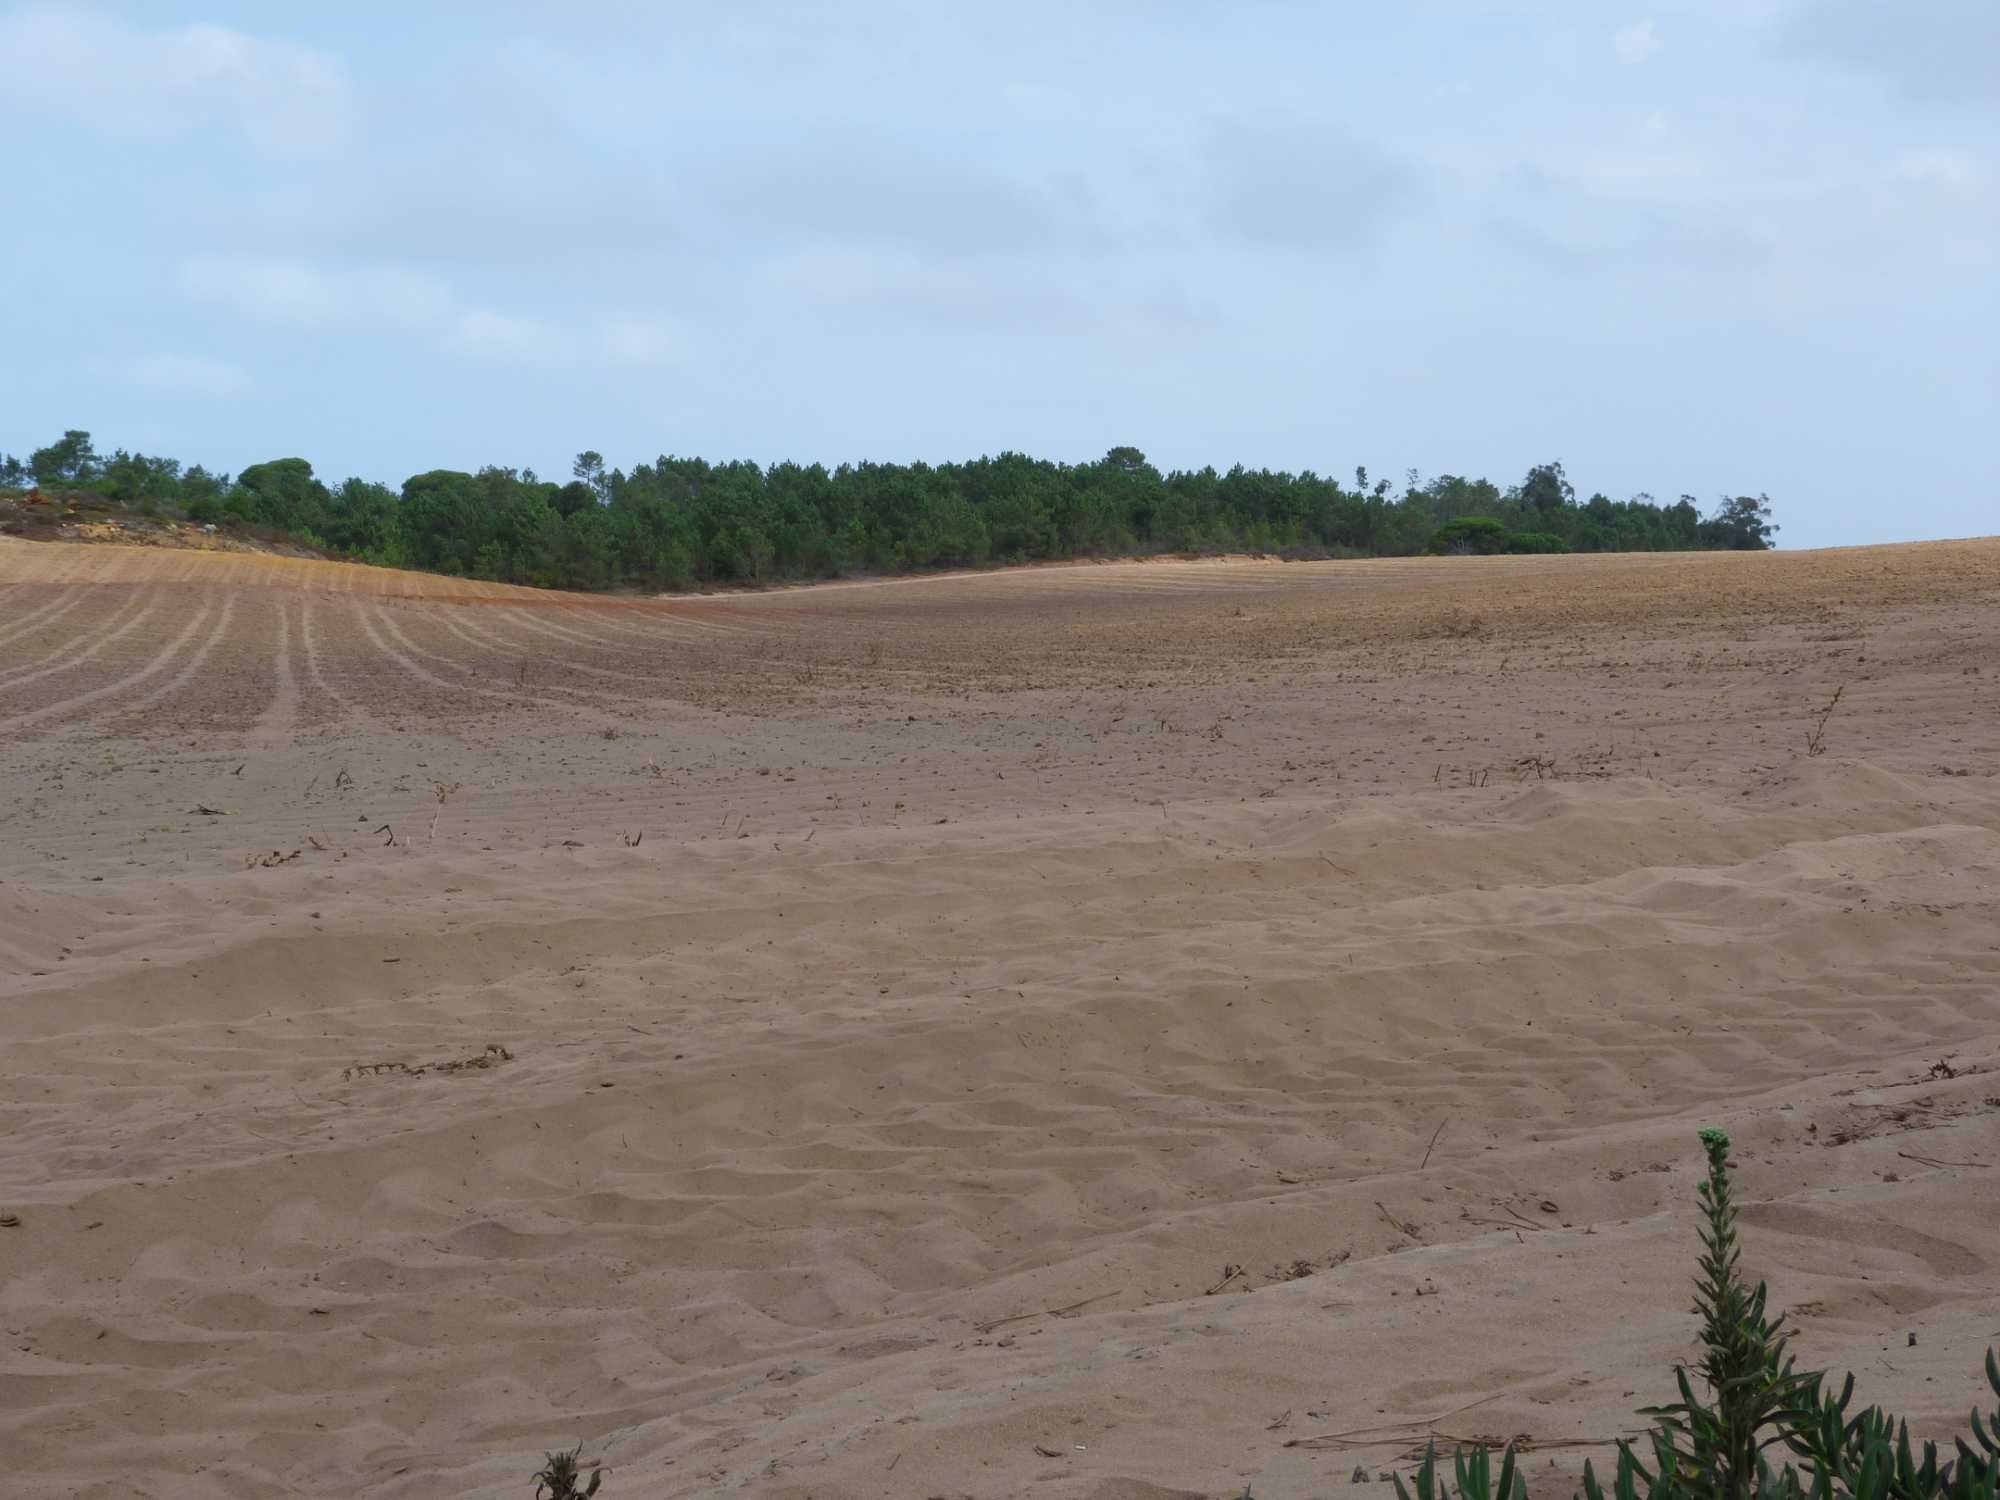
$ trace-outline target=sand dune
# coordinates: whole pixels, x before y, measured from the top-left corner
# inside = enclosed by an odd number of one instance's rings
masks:
[[[586,598],[287,558],[0,542],[0,1213],[0,1448],[23,1491],[94,1496],[521,1495],[542,1448],[576,1441],[614,1468],[604,1495],[788,1497],[1323,1495],[1394,1466],[1424,1433],[1533,1435],[1538,1493],[1559,1495],[1688,1349],[1697,1126],[1724,1124],[1739,1141],[1752,1267],[1798,1315],[1798,1349],[1936,1432],[1960,1419],[2000,1305],[2000,541],[1750,556],[1100,565],[727,598]],[[1820,756],[1804,740],[1839,687]]]

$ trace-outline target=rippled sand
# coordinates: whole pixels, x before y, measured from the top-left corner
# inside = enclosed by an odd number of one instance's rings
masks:
[[[1963,1419],[2000,1307],[2000,541],[1752,556],[1110,564],[694,600],[589,599],[294,559],[0,540],[0,1206],[0,1441],[23,1492],[116,1496],[524,1496],[542,1448],[578,1441],[613,1469],[602,1496],[999,1497],[1323,1496],[1393,1466],[1425,1432],[1534,1436],[1537,1494],[1558,1494],[1687,1353],[1698,1125],[1724,1124],[1739,1141],[1750,1266],[1796,1314],[1801,1357],[1846,1368],[1929,1431]]]

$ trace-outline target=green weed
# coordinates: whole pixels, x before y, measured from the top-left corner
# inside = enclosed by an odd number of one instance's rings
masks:
[[[1701,1391],[1685,1366],[1675,1371],[1680,1400],[1639,1412],[1653,1421],[1644,1458],[1633,1444],[1621,1441],[1610,1493],[1614,1500],[1995,1500],[2000,1478],[2000,1406],[1990,1414],[1971,1411],[1970,1440],[1956,1438],[1952,1456],[1941,1459],[1935,1442],[1912,1448],[1907,1426],[1875,1406],[1850,1414],[1855,1381],[1847,1376],[1837,1396],[1827,1392],[1824,1372],[1796,1370],[1782,1321],[1766,1312],[1766,1285],[1746,1286],[1741,1274],[1725,1132],[1704,1130],[1709,1173],[1698,1189],[1704,1216],[1695,1309],[1702,1317],[1703,1355],[1697,1367]],[[1441,1476],[1434,1445],[1413,1480],[1415,1500],[1528,1500],[1510,1447],[1495,1474],[1488,1450],[1457,1451],[1450,1476]],[[1606,1500],[1606,1491],[1587,1462],[1580,1500]],[[2000,1361],[1990,1349],[1985,1363],[1986,1380],[2000,1397]],[[1397,1500],[1412,1500],[1397,1476]]]

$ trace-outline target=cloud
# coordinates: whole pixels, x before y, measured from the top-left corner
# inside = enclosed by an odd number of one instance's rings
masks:
[[[436,346],[480,357],[511,359],[549,357],[561,352],[562,341],[545,321],[464,302],[437,279],[404,266],[331,266],[293,258],[209,254],[192,257],[183,265],[183,283],[196,298],[227,308],[251,322],[324,334],[417,336]]]
[[[608,320],[601,328],[598,341],[601,354],[613,363],[634,368],[660,367],[674,362],[680,354],[680,341],[671,329],[659,322],[640,318],[618,317]]]
[[[1212,122],[1199,149],[1208,185],[1210,225],[1232,238],[1296,249],[1351,250],[1372,242],[1421,203],[1431,187],[1429,169],[1342,125],[1270,114],[1234,117]]]
[[[884,319],[986,331],[1039,331],[1080,327],[1091,315],[1091,303],[1053,277],[1022,275],[1004,261],[930,257],[908,250],[813,246],[770,262],[768,284],[786,298],[804,298],[819,311],[843,310],[859,316],[862,326],[881,326]]]
[[[199,255],[187,261],[182,272],[187,287],[204,300],[226,305],[254,319],[305,328],[329,327],[349,309],[350,300],[334,277],[320,269],[296,260],[236,255]]]
[[[1041,258],[1026,266],[1007,258],[945,258],[889,248],[808,247],[764,262],[753,305],[805,309],[804,316],[790,319],[792,331],[804,326],[823,336],[869,344],[888,338],[946,336],[968,349],[1033,348],[1073,350],[1103,340],[1124,352],[1182,344],[1195,329],[1212,327],[1217,319],[1213,289],[1198,282],[1192,291],[1167,269],[1126,259],[1114,265],[1070,258]]]
[[[712,231],[724,239],[760,239],[788,245],[867,246],[949,255],[991,254],[1070,246],[1101,237],[1093,193],[1085,177],[1066,165],[1005,165],[981,159],[984,140],[939,141],[928,133],[893,133],[853,125],[844,129],[820,128],[731,153],[692,177],[683,215],[691,226]]]
[[[235,130],[262,150],[289,151],[326,146],[344,133],[348,90],[344,69],[336,58],[297,43],[260,39],[224,26],[200,23],[147,31],[92,12],[36,5],[0,17],[0,55],[8,60],[8,110],[59,114],[99,129],[151,139],[208,126]]]
[[[1633,65],[1644,62],[1663,46],[1654,19],[1648,18],[1624,26],[1615,33],[1613,40],[1614,52],[1622,63]]]
[[[429,275],[399,267],[374,269],[358,277],[352,286],[354,299],[383,326],[404,329],[423,329],[441,327],[453,317],[453,299],[449,289]]]
[[[249,389],[250,380],[238,366],[208,357],[163,352],[105,364],[108,371],[134,387],[154,395],[167,397],[216,399],[241,395]]]
[[[483,308],[466,308],[454,318],[452,343],[462,351],[476,356],[523,360],[545,357],[558,352],[559,342],[552,329],[538,319],[510,315]]]
[[[1901,0],[1893,5],[1874,0],[1799,0],[1774,30],[1774,44],[1781,55],[1877,76],[1912,98],[1935,100],[2000,100],[2000,5],[1993,0]]]
[[[1646,286],[1656,295],[1670,286],[1704,282],[1718,299],[1731,297],[1770,274],[1778,251],[1768,222],[1716,196],[1716,187],[1698,178],[1675,185],[1671,171],[1658,160],[1643,154],[1628,162],[1612,156],[1569,167],[1522,163],[1484,179],[1467,199],[1469,238],[1494,265],[1533,266],[1569,289],[1580,289],[1595,277],[1609,278],[1614,284]],[[1757,183],[1742,191],[1755,200],[1770,191]]]
[[[1943,146],[1928,146],[1905,152],[1896,163],[1896,174],[1910,182],[1952,193],[1970,193],[1983,186],[1987,174],[1974,154],[1960,148]]]

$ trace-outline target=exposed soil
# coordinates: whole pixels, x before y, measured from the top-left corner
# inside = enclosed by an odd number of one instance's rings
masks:
[[[22,1492],[100,1496],[525,1496],[542,1450],[581,1441],[621,1496],[1006,1497],[1322,1496],[1396,1466],[1425,1434],[1534,1436],[1536,1493],[1559,1494],[1688,1353],[1698,1125],[1737,1138],[1750,1266],[1797,1315],[1801,1359],[1842,1368],[1932,1434],[1964,1420],[2000,1302],[2000,541],[1754,555],[1114,564],[697,599],[574,597],[296,558],[0,540],[0,1443]]]

